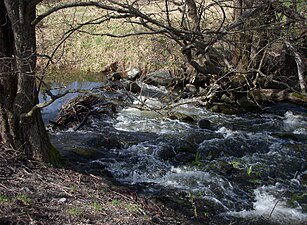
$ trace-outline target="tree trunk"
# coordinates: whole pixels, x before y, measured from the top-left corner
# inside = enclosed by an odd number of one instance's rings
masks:
[[[48,156],[51,146],[49,139],[42,120],[41,114],[39,110],[35,111],[31,117],[25,117],[24,114],[31,110],[34,105],[38,103],[38,95],[35,76],[36,60],[36,48],[35,27],[31,25],[31,21],[35,18],[35,6],[31,6],[27,5],[30,1],[21,0],[17,1],[5,0],[0,0],[0,97],[0,141],[13,147],[24,151],[27,157],[37,160],[44,161],[48,161]]]

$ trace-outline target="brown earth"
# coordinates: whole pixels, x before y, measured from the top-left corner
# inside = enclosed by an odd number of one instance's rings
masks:
[[[0,225],[11,224],[165,224],[169,225],[174,224],[195,224],[195,221],[191,221],[183,215],[173,210],[166,207],[162,204],[138,195],[135,191],[122,187],[117,186],[101,177],[98,177],[93,175],[76,172],[73,167],[67,165],[62,168],[56,168],[37,162],[31,161],[26,159],[16,151],[9,148],[0,147]]]

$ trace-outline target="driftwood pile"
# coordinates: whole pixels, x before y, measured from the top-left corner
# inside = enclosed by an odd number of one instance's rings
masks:
[[[49,121],[53,125],[53,129],[59,128],[61,129],[74,128],[74,130],[80,129],[83,125],[87,123],[90,116],[101,117],[103,116],[112,117],[116,110],[115,104],[108,102],[102,97],[91,95],[82,95],[72,99],[66,102],[62,107],[55,122]]]

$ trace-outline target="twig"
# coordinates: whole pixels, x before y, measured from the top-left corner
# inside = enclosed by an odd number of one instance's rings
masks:
[[[93,110],[90,110],[90,112],[89,110],[83,119],[80,123],[75,129],[74,127],[74,131],[77,131],[78,130],[84,125],[88,118],[93,112]]]
[[[276,207],[280,200],[278,199],[274,205],[274,206],[271,211],[269,215],[269,217],[270,219]]]

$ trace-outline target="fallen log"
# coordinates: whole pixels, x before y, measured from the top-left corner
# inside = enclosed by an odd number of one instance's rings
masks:
[[[285,101],[289,102],[306,107],[307,107],[307,95],[297,92],[288,90],[276,89],[255,89],[249,93],[249,95],[252,99],[258,103],[260,102],[265,103],[265,102],[280,101]]]

